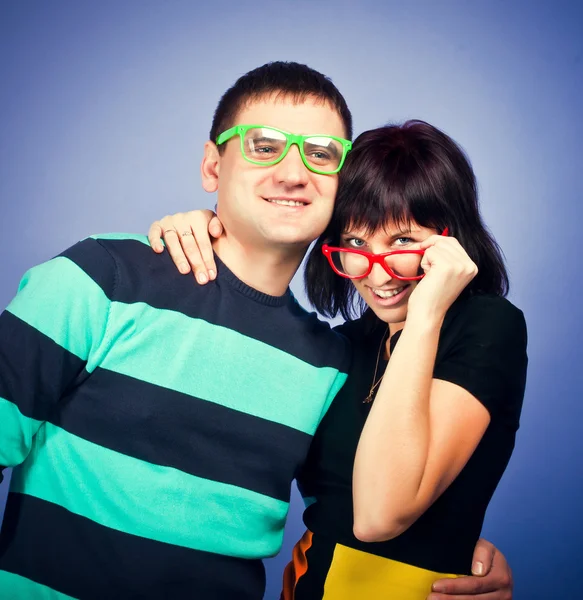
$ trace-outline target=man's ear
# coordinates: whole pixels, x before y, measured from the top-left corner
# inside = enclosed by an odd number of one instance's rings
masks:
[[[211,193],[216,192],[218,188],[218,180],[220,165],[220,156],[216,144],[211,141],[206,141],[204,148],[204,156],[201,165],[201,171],[202,185],[204,190]]]

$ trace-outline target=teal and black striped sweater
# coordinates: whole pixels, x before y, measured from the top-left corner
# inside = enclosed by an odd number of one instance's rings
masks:
[[[167,254],[155,255],[141,236],[113,235],[90,237],[24,275],[18,294],[0,317],[0,466],[14,468],[0,541],[0,597],[15,599],[179,598],[257,600],[263,597],[265,575],[260,558],[274,555],[280,548],[292,481],[306,455],[314,431],[346,377],[349,350],[347,342],[299,306],[289,291],[282,298],[265,295],[240,282],[220,260],[218,280],[201,287],[177,273]]]

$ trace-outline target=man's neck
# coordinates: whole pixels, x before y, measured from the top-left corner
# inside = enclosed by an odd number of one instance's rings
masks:
[[[299,267],[307,249],[283,247],[279,248],[271,246],[257,247],[242,244],[239,240],[227,234],[224,234],[213,242],[213,249],[222,261],[241,281],[260,292],[273,296],[282,296],[286,291],[295,273]]]

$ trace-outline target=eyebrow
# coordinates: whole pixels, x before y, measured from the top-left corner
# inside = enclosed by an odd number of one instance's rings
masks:
[[[394,238],[406,234],[411,234],[413,235],[418,232],[414,232],[409,228],[405,228],[397,230],[391,233],[388,232],[381,226],[372,231],[372,233],[367,233],[367,235],[371,235],[382,229],[388,238]],[[349,230],[343,230],[340,235],[344,236],[359,237],[353,230],[347,229]],[[369,231],[365,226],[361,229],[364,231]]]
[[[258,137],[254,137],[250,140],[254,143],[272,142],[276,142],[285,143],[285,140],[282,140],[278,138],[274,138],[265,136],[262,136]]]
[[[417,235],[420,233],[420,229],[413,230],[410,225],[404,224],[399,229],[395,229],[394,231],[389,233],[386,229],[383,228],[388,237],[393,238],[397,237],[401,235]]]
[[[412,231],[411,228],[405,228],[389,234],[385,232],[387,236],[388,242],[392,245],[394,241],[400,237],[405,236],[416,236],[414,235],[420,231]],[[366,241],[366,237],[374,234],[368,234],[360,236],[349,230],[345,230],[340,233],[340,244],[345,243],[347,238],[351,238],[360,239]]]
[[[395,239],[401,236],[406,235],[414,235],[415,233],[409,228],[405,228],[407,229],[402,229],[395,232],[388,236],[392,239]]]

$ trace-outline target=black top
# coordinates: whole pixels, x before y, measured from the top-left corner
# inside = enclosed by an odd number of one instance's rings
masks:
[[[491,421],[483,437],[469,461],[455,480],[436,502],[404,533],[388,542],[363,543],[353,536],[352,471],[358,440],[372,405],[362,403],[371,386],[379,347],[387,327],[370,310],[360,319],[346,323],[336,329],[351,340],[353,347],[353,361],[347,382],[337,396],[314,437],[307,462],[299,482],[302,494],[316,499],[304,512],[304,522],[313,535],[315,551],[318,538],[434,571],[459,574],[470,573],[473,550],[480,533],[487,505],[506,467],[514,446],[524,392],[527,362],[526,349],[526,327],[522,312],[505,299],[490,294],[459,299],[448,311],[441,331],[434,373],[435,378],[452,382],[466,389],[489,410]],[[328,558],[319,559],[316,552],[312,552],[312,558],[297,590],[310,587],[310,577],[324,581],[329,564]],[[388,364],[381,358],[377,378]],[[398,333],[391,338],[391,350],[398,341]]]

